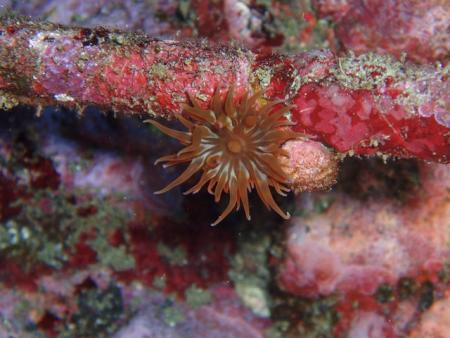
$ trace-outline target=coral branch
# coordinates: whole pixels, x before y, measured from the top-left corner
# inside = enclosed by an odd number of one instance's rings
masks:
[[[293,105],[290,117],[295,124],[294,130],[305,133],[342,153],[362,155],[377,154],[383,156],[415,157],[448,164],[450,157],[450,106],[448,68],[441,66],[418,66],[375,54],[351,55],[340,57],[326,51],[315,51],[293,56],[270,54],[256,54],[241,48],[211,45],[205,42],[162,41],[141,35],[103,29],[74,28],[13,18],[3,18],[0,23],[0,78],[1,102],[5,108],[19,102],[41,105],[56,104],[80,108],[86,105],[94,105],[120,112],[146,114],[168,118],[182,111],[181,105],[188,101],[188,93],[197,99],[202,108],[207,108],[216,88],[223,88],[222,95],[233,85],[235,89],[235,99],[239,100],[247,90],[263,90],[265,98],[269,100],[280,98]]]

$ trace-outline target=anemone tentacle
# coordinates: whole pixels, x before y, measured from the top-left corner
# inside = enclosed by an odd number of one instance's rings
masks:
[[[251,220],[248,193],[255,189],[266,208],[273,210],[283,218],[288,219],[290,214],[282,211],[272,196],[271,187],[279,194],[283,196],[290,190],[287,186],[289,181],[278,160],[278,156],[289,156],[281,147],[287,141],[301,136],[288,128],[292,123],[284,117],[291,107],[287,106],[276,109],[283,101],[270,101],[260,106],[262,92],[257,92],[252,95],[246,92],[237,104],[234,96],[234,87],[230,87],[224,99],[221,98],[220,90],[216,89],[209,107],[205,109],[201,107],[193,96],[189,95],[191,105],[184,104],[184,116],[180,114],[176,115],[181,124],[189,130],[185,132],[171,129],[151,120],[147,121],[167,135],[176,139],[186,146],[176,153],[162,157],[155,162],[163,162],[165,167],[185,163],[190,163],[184,172],[165,187],[155,193],[164,193],[187,181],[199,171],[204,171],[197,183],[184,194],[198,193],[205,185],[208,192],[213,195],[215,201],[219,202],[224,192],[229,195],[228,205],[211,225],[216,225],[229,215],[233,209],[239,210],[242,204],[246,219]]]

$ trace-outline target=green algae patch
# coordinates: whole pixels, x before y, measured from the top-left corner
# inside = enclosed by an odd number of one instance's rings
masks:
[[[78,191],[74,194],[65,192],[61,188],[55,191],[47,189],[36,191],[30,200],[24,201],[19,200],[15,203],[21,207],[21,211],[12,218],[0,223],[0,253],[12,259],[22,262],[25,270],[31,269],[37,263],[60,270],[69,260],[71,255],[77,254],[73,250],[82,233],[96,233],[95,238],[85,242],[96,252],[99,263],[111,267],[117,271],[125,270],[134,268],[134,258],[126,251],[125,246],[114,247],[108,243],[107,236],[114,229],[125,229],[128,217],[123,211],[110,205],[111,201],[96,197],[86,191]]]
[[[2,91],[0,91],[0,109],[4,110],[8,110],[13,108],[18,105],[19,105],[19,101],[17,98],[10,94]]]
[[[385,55],[380,55],[373,53],[367,53],[357,56],[351,52],[346,56],[338,58],[337,66],[330,70],[335,77],[344,87],[355,90],[362,89],[370,90],[385,86],[387,79],[396,79],[394,80],[404,79],[406,75],[404,71],[404,64],[393,57]]]
[[[164,322],[166,324],[170,327],[175,327],[176,325],[185,321],[185,317],[182,311],[177,307],[173,304],[167,304],[162,310],[161,314]]]
[[[185,249],[181,246],[171,247],[161,242],[157,244],[157,250],[159,255],[167,261],[170,265],[175,266],[184,266],[188,264],[187,254]]]
[[[135,268],[135,262],[134,257],[127,252],[127,248],[123,245],[116,247],[112,247],[109,243],[106,237],[99,235],[95,239],[88,242],[90,246],[97,254],[97,258],[101,265],[105,266],[109,266],[116,271],[123,271],[130,270]]]
[[[243,303],[255,314],[261,317],[269,317],[271,313],[270,311],[271,303],[270,295],[267,291],[271,278],[271,274],[268,267],[268,258],[269,252],[272,246],[272,241],[269,235],[265,235],[257,230],[244,235],[239,244],[239,248],[237,252],[231,259],[231,268],[229,272],[229,277],[234,283],[236,292]]]
[[[209,304],[212,302],[212,298],[211,293],[207,290],[202,289],[197,287],[196,285],[192,285],[192,286],[185,290],[185,300],[188,305],[193,308],[197,308],[201,306]]]

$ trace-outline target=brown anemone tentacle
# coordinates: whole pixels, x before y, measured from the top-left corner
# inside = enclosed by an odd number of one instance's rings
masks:
[[[189,165],[183,173],[170,183],[164,188],[154,193],[157,194],[161,194],[166,192],[181,184],[187,180],[199,170],[203,165],[204,160],[200,158],[195,158]]]
[[[236,112],[236,109],[233,102],[234,96],[234,86],[232,85],[228,91],[225,101],[224,110],[226,115],[230,117],[234,117]]]
[[[288,219],[290,219],[290,214],[286,212],[287,213],[283,212],[273,198],[273,197],[268,184],[267,183],[267,178],[265,177],[259,177],[259,179],[256,179],[255,183],[257,191],[269,210],[272,209],[277,213],[283,218],[287,220]]]
[[[178,131],[173,129],[171,129],[159,123],[154,120],[145,120],[144,122],[152,124],[155,127],[165,134],[174,138],[178,140],[182,143],[187,145],[190,141],[190,134],[185,132]]]
[[[221,222],[233,209],[236,205],[238,199],[237,188],[237,184],[232,184],[237,182],[231,182],[230,186],[229,197],[229,202],[226,208],[222,213],[211,225],[214,226]]]

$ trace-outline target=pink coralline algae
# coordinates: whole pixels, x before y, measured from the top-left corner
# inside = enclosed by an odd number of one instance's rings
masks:
[[[446,62],[450,54],[450,41],[448,32],[450,28],[449,2],[445,0],[417,1],[385,0],[314,0],[313,4],[317,9],[319,16],[326,17],[330,16],[336,24],[336,36],[346,50],[351,50],[357,53],[364,53],[370,51],[375,51],[383,54],[387,53],[400,57],[405,54],[408,59],[421,63],[430,63],[438,60]]]
[[[280,162],[288,176],[291,178],[291,188],[296,192],[321,190],[325,190],[330,186],[334,184],[337,178],[338,162],[334,160],[334,156],[324,145],[319,142],[315,142],[298,139],[286,142],[281,148],[286,151],[291,155],[287,157],[280,158]]]
[[[393,332],[402,332],[407,325],[398,320],[388,325],[379,305],[386,302],[390,304],[389,314],[397,313],[407,317],[404,321],[412,323],[417,315],[417,310],[426,308],[425,298],[414,301],[412,312],[406,309],[409,303],[401,303],[405,296],[396,296],[395,288],[404,288],[408,279],[410,286],[410,293],[418,292],[427,295],[426,288],[433,285],[435,294],[444,293],[447,287],[446,271],[450,257],[448,245],[450,238],[449,171],[445,165],[424,165],[420,167],[421,194],[402,202],[391,199],[389,204],[381,199],[371,198],[366,201],[354,199],[348,196],[336,196],[337,200],[323,213],[294,219],[288,235],[287,253],[278,277],[278,282],[281,288],[295,295],[315,298],[320,296],[343,295],[340,307],[343,318],[338,326],[340,337],[348,330],[349,337],[356,330],[355,326],[375,325],[381,330],[385,326]],[[350,304],[353,300],[361,303],[357,309],[350,311]],[[373,337],[392,337],[386,334]],[[361,321],[375,323],[362,325]]]
[[[427,182],[426,189],[420,197],[413,198],[404,205],[389,205],[381,202],[373,201],[355,203],[348,198],[343,198],[339,203],[335,203],[323,214],[302,220],[292,228],[289,235],[288,254],[280,279],[281,285],[292,292],[307,296],[329,295],[337,290],[344,292],[357,290],[366,294],[372,294],[381,282],[394,283],[401,277],[420,274],[423,270],[434,269],[436,265],[444,264],[442,257],[447,257],[450,253],[446,245],[449,239],[450,211],[447,199],[448,194],[446,185],[440,186],[440,182],[449,182],[448,171],[444,166],[432,167],[422,166],[422,176]],[[373,224],[370,228],[363,227],[366,224]],[[428,207],[433,205],[432,212]],[[441,256],[441,262],[436,258]],[[412,211],[411,206],[416,206]]]

